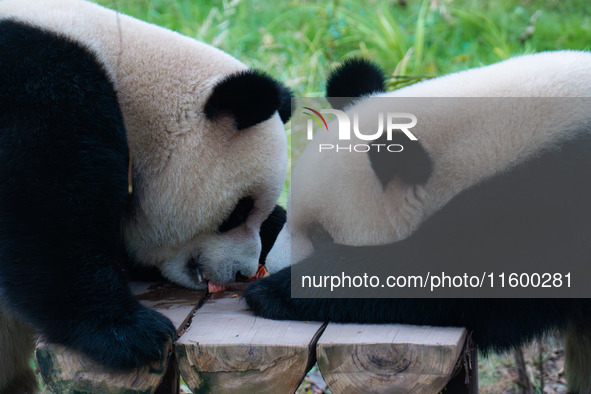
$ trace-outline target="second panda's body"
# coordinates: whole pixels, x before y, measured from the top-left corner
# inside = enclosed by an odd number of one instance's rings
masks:
[[[494,65],[450,75],[379,96],[408,97],[533,97],[529,100],[508,100],[503,115],[488,113],[484,107],[463,113],[460,109],[446,117],[443,111],[432,111],[440,117],[430,118],[430,108],[415,108],[417,118],[424,121],[414,129],[419,146],[408,155],[392,159],[379,155],[322,156],[306,150],[293,172],[290,210],[287,225],[269,256],[270,271],[289,264],[284,257],[292,255],[306,268],[297,269],[313,276],[324,260],[356,264],[369,273],[375,267],[400,264],[446,269],[446,262],[461,261],[465,266],[494,267],[501,263],[518,271],[526,263],[545,262],[560,270],[564,261],[572,267],[588,265],[591,251],[591,115],[588,105],[557,105],[559,100],[543,102],[540,97],[591,97],[591,54],[569,51],[525,56]],[[474,339],[484,349],[507,349],[553,328],[567,329],[567,371],[571,390],[582,393],[591,392],[591,366],[586,360],[591,348],[591,300],[582,299],[291,299],[290,272],[287,268],[249,287],[245,298],[256,313],[271,318],[349,322],[394,323],[465,326],[474,332]],[[354,97],[374,93],[366,90],[355,91],[355,81],[341,79],[351,68],[365,70],[363,64],[352,62],[334,74],[328,87],[349,83],[348,95]],[[369,100],[361,100],[345,109],[351,113],[384,110]],[[312,239],[310,229],[314,224],[322,226],[328,235],[329,243]],[[321,156],[324,160],[321,174],[309,170]],[[330,188],[347,184],[356,186],[336,195]],[[294,193],[311,197],[293,200]],[[285,244],[299,250],[285,251]],[[318,137],[329,140],[330,132]]]

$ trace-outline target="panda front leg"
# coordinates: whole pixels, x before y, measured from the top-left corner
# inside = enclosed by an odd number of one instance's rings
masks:
[[[36,393],[38,389],[37,381],[29,363],[32,357],[35,344],[34,337],[34,332],[31,326],[15,317],[6,310],[0,301],[0,394],[23,394]]]
[[[120,272],[125,255],[120,228],[128,203],[128,144],[116,92],[103,68],[92,53],[69,39],[12,20],[0,21],[0,171],[0,294],[7,310],[30,324],[50,342],[59,343],[82,352],[108,368],[125,369],[141,366],[162,358],[167,344],[175,335],[175,329],[167,318],[140,305],[134,298]],[[3,347],[10,340],[2,338]]]
[[[94,167],[103,158],[98,156],[91,166],[85,168],[85,160],[77,160],[73,152],[56,152],[50,142],[44,148],[56,160],[32,160],[40,166],[26,169],[32,174],[43,173],[44,166],[62,175],[66,170],[60,161],[75,161],[73,173],[62,176],[45,174],[36,179],[28,179],[15,167],[31,167],[30,160],[12,160],[16,175],[11,186],[0,189],[2,211],[1,236],[4,242],[0,251],[0,288],[8,310],[34,326],[48,341],[62,344],[82,352],[107,367],[115,369],[133,368],[162,359],[166,343],[174,337],[176,331],[169,320],[156,312],[142,306],[135,300],[120,273],[120,265],[126,257],[118,229],[125,203],[117,189],[122,188],[125,194],[126,184],[118,185],[106,178],[121,178],[109,169],[108,154],[100,152],[107,159],[99,166],[107,168],[101,178]]]
[[[0,170],[10,180],[0,184],[0,238],[4,241],[0,250],[0,288],[8,310],[31,324],[48,340],[80,351],[108,368],[117,369],[134,368],[162,358],[167,343],[176,333],[169,320],[156,312],[142,306],[135,300],[120,273],[120,265],[126,257],[119,229],[127,198],[126,164],[127,150],[124,139],[114,138],[107,144],[91,137],[99,131],[88,128],[84,143],[78,142],[79,134],[64,132],[59,143],[53,139],[57,136],[35,129],[37,140],[32,144],[31,129],[22,128],[16,132],[24,139],[9,147],[5,163]],[[37,150],[32,146],[45,137]],[[117,136],[116,128],[104,128]]]
[[[17,180],[21,184],[36,182],[37,192],[29,194],[21,190],[2,190],[3,222],[0,230],[6,242],[2,247],[0,258],[0,286],[8,309],[19,317],[33,325],[48,341],[62,344],[84,353],[107,367],[118,369],[137,367],[162,358],[166,344],[175,334],[174,326],[165,317],[140,305],[131,294],[127,284],[120,275],[119,265],[125,257],[118,230],[120,216],[111,212],[118,203],[107,197],[109,191],[89,191],[98,178],[84,179],[84,169],[78,169],[75,182],[53,185],[44,185],[42,180]],[[33,208],[41,202],[31,196],[43,196],[47,209]],[[85,207],[81,207],[75,202],[82,193]],[[55,183],[55,178],[49,176],[46,182]],[[106,182],[104,187],[108,189],[114,186]],[[52,196],[51,189],[59,191]],[[70,188],[73,192],[61,193]]]

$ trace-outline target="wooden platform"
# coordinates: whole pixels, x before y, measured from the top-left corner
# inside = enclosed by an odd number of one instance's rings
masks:
[[[57,393],[150,393],[171,394],[179,392],[179,372],[193,393],[294,393],[310,368],[317,362],[321,373],[333,393],[438,393],[450,384],[449,393],[477,393],[476,354],[465,349],[466,333],[463,328],[442,328],[393,325],[326,324],[314,322],[274,321],[255,317],[246,307],[238,289],[212,295],[179,289],[166,284],[133,283],[132,288],[140,301],[170,318],[177,328],[179,339],[170,348],[169,357],[157,364],[127,373],[114,373],[105,370],[83,356],[59,346],[39,343],[36,354],[41,374],[50,388]]]

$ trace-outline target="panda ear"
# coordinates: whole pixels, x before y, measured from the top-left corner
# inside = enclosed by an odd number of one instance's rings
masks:
[[[353,58],[347,60],[341,65],[331,72],[328,78],[326,88],[326,96],[333,108],[341,110],[350,105],[354,101],[350,98],[356,98],[376,93],[385,91],[385,75],[379,66],[367,60],[358,58]]]
[[[263,72],[254,70],[247,70],[227,76],[214,86],[213,90],[204,107],[204,111],[207,119],[214,121],[223,113],[233,117],[237,129],[241,130],[255,125],[270,118],[278,110],[281,118],[285,122],[289,119],[291,111],[291,92],[284,86]]]
[[[399,152],[390,152],[386,149],[374,150],[368,152],[371,165],[376,175],[380,181],[384,189],[390,181],[396,177],[409,184],[422,184],[427,181],[432,171],[432,161],[428,153],[420,142],[411,140],[402,132],[395,132],[392,136],[392,140],[388,141],[385,135],[376,140],[376,144],[398,144],[402,146],[403,150]]]

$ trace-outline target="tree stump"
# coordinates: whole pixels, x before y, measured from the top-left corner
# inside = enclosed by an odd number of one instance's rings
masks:
[[[182,376],[189,387],[194,393],[245,393],[270,394],[293,393],[315,361],[315,343],[324,326],[322,323],[314,322],[275,321],[255,317],[247,308],[244,302],[236,293],[225,292],[220,295],[216,294],[195,313],[194,322],[176,343],[176,351]]]
[[[43,379],[53,392],[60,393],[104,393],[108,394],[153,393],[158,389],[163,379],[167,374],[167,384],[174,385],[176,380],[177,389],[166,389],[168,394],[178,391],[178,370],[167,373],[169,362],[169,356],[173,349],[172,342],[169,346],[166,358],[149,366],[127,372],[114,372],[106,369],[79,353],[59,345],[45,343],[41,340],[36,349],[36,358]],[[205,297],[205,292],[195,292],[177,288],[167,284],[159,283],[152,284],[137,282],[130,284],[133,292],[142,304],[156,310],[166,316],[172,321],[180,336],[189,322],[194,312],[203,301]]]
[[[461,328],[391,325],[336,324],[330,322],[319,340],[317,346],[317,355],[319,368],[328,386],[333,393],[357,393],[361,392],[382,393],[439,393],[450,380],[459,357],[462,352],[466,338],[466,331]]]

